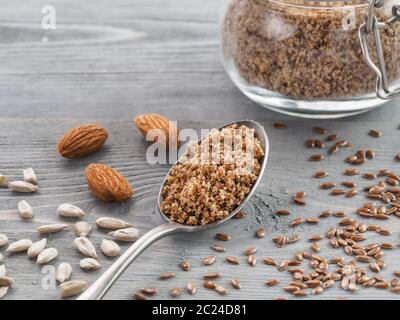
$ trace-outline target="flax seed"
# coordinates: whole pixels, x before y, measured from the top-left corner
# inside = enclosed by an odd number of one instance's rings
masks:
[[[373,129],[372,129],[367,133],[372,137],[378,138],[381,137],[383,135],[381,131]]]
[[[285,216],[290,215],[290,212],[287,210],[277,210],[275,213],[275,215],[281,216]]]
[[[188,282],[186,287],[188,292],[190,295],[194,295],[197,291],[197,285],[193,282]]]
[[[324,128],[320,127],[316,126],[318,127],[314,127],[313,129],[315,132],[324,135],[322,134],[327,134],[328,132],[328,130]]]
[[[317,162],[323,160],[324,158],[325,157],[321,154],[316,154],[314,155],[313,155],[309,157],[309,161]]]
[[[351,198],[358,194],[358,190],[356,189],[352,189],[348,191],[345,193],[345,195],[347,198]]]
[[[304,221],[304,219],[302,218],[297,218],[293,220],[290,224],[291,227],[294,227],[299,225],[303,223]]]
[[[316,139],[315,142],[315,147],[320,148],[325,148],[325,143],[318,139]]]
[[[244,211],[240,211],[236,213],[233,218],[236,219],[242,219],[247,217],[247,215]]]
[[[249,255],[247,259],[248,264],[253,267],[255,267],[257,260],[255,256],[253,255]]]
[[[346,181],[342,182],[342,185],[348,188],[354,188],[358,185],[354,182],[350,181]]]
[[[211,289],[215,289],[216,286],[214,282],[208,280],[204,280],[203,283],[204,288]]]
[[[205,279],[215,279],[220,277],[220,273],[216,272],[210,272],[206,274],[202,277]]]
[[[279,129],[283,129],[287,128],[286,124],[285,124],[281,122],[273,122],[272,126],[274,127],[272,128]]]
[[[264,264],[273,266],[277,266],[277,264],[275,260],[272,258],[268,257],[263,259]]]
[[[223,241],[227,241],[231,240],[231,236],[225,233],[218,233],[215,235],[216,239]]]
[[[304,221],[306,221],[306,223],[311,224],[316,224],[320,221],[319,220],[318,218],[308,218]]]
[[[361,176],[365,179],[370,180],[376,179],[377,177],[375,174],[371,173],[365,173]]]
[[[279,271],[281,272],[285,270],[288,266],[289,265],[289,261],[287,260],[282,260],[279,265],[278,268]]]
[[[313,176],[316,178],[323,178],[329,175],[329,173],[325,171],[316,171]]]
[[[237,279],[232,279],[231,282],[231,286],[235,289],[240,290],[241,288],[241,284],[239,280]]]
[[[331,195],[335,196],[342,195],[346,193],[346,191],[342,189],[332,189],[330,193]]]
[[[316,234],[315,235],[311,235],[308,239],[310,241],[318,241],[322,239],[323,238],[322,235]]]
[[[215,263],[216,257],[214,256],[209,256],[202,260],[203,265],[209,266]]]
[[[266,236],[266,232],[264,228],[258,228],[256,231],[256,237],[261,238],[265,237]]]
[[[331,182],[325,182],[320,184],[320,188],[326,190],[326,189],[330,189],[336,186],[336,184]]]
[[[253,247],[250,247],[244,250],[244,254],[247,256],[251,255],[257,252],[257,248]]]
[[[359,174],[359,170],[358,170],[354,168],[349,168],[345,170],[344,173],[346,175],[350,176],[357,175]]]
[[[191,268],[191,266],[189,262],[185,261],[183,261],[180,265],[183,271],[189,271]]]
[[[336,144],[334,145],[329,148],[329,152],[330,154],[334,154],[338,152],[339,150],[339,146]]]
[[[375,158],[375,152],[372,150],[367,150],[366,153],[366,157],[371,160],[371,159]]]
[[[303,198],[299,198],[295,197],[297,198],[293,198],[293,202],[298,205],[305,205],[306,203],[304,199]]]
[[[270,286],[274,286],[280,283],[281,282],[277,279],[269,279],[271,280],[267,280],[265,283],[265,285]]]
[[[328,217],[332,215],[332,211],[330,210],[326,210],[322,212],[321,212],[319,216],[319,218],[324,218]]]

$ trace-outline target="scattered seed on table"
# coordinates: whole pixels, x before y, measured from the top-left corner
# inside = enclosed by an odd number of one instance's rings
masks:
[[[330,154],[334,154],[338,152],[339,150],[339,146],[336,144],[334,145],[329,148],[329,152]]]
[[[216,257],[214,256],[209,256],[202,260],[203,265],[209,266],[215,263]]]
[[[233,218],[236,219],[242,219],[247,217],[247,215],[244,211],[240,211],[236,213]]]
[[[371,160],[371,159],[375,158],[375,152],[372,150],[367,150],[366,153],[366,157]]]
[[[265,285],[270,286],[274,286],[278,284],[279,284],[279,280],[277,279],[269,279],[271,280],[267,280],[265,283]]]
[[[137,300],[147,300],[146,296],[142,293],[141,292],[138,292],[134,293],[134,299]]]
[[[239,260],[235,257],[231,256],[228,256],[227,255],[226,260],[228,263],[237,265],[239,264]]]
[[[299,191],[295,193],[293,197],[294,198],[302,198],[306,196],[306,192],[304,191]]]
[[[183,271],[189,271],[191,268],[191,266],[189,262],[187,261],[183,261],[180,265]]]
[[[218,233],[214,236],[219,240],[223,241],[227,241],[231,240],[231,236],[225,233]]]
[[[316,126],[318,127],[314,127],[313,129],[316,133],[323,134],[327,134],[328,132],[328,130],[324,128],[320,127]]]
[[[316,139],[315,142],[315,147],[320,148],[325,148],[325,143],[322,141],[318,139]]]
[[[204,280],[203,283],[204,288],[211,289],[215,289],[216,286],[214,282],[208,280]]]
[[[225,295],[229,292],[228,291],[225,287],[218,285],[216,285],[214,290],[220,294],[221,295]]]
[[[323,178],[329,175],[329,173],[325,171],[321,171],[323,170],[319,171],[316,171],[313,176],[316,178]]]
[[[197,289],[197,287],[195,283],[193,282],[188,282],[186,287],[189,294],[194,295],[196,293]]]
[[[249,255],[247,259],[248,264],[253,267],[256,265],[257,260],[255,256],[253,255]]]
[[[309,161],[317,162],[322,160],[324,159],[324,155],[320,154],[314,154],[316,155],[312,155],[309,157]]]
[[[376,179],[377,177],[375,174],[371,173],[365,173],[363,175],[362,173],[362,177],[365,179],[370,180]]]
[[[321,189],[330,189],[336,186],[336,184],[332,182],[323,182],[325,183],[321,183],[320,186]]]
[[[181,289],[176,287],[174,289],[173,287],[170,291],[170,295],[175,298],[175,297],[179,297],[181,294]]]
[[[285,216],[290,215],[290,212],[288,210],[284,210],[283,209],[275,211],[275,215],[281,216]]]
[[[282,260],[278,266],[278,271],[282,272],[283,271],[288,267],[289,263],[289,261],[287,260]]]
[[[331,134],[327,136],[326,140],[329,141],[334,141],[338,139],[338,135],[336,134]]]
[[[398,153],[395,157],[396,160],[399,161],[400,161],[400,153]]]
[[[165,280],[170,278],[175,277],[175,273],[173,272],[163,272],[165,273],[161,273],[159,277],[160,280]]]
[[[319,220],[318,218],[308,218],[304,221],[306,221],[306,223],[311,224],[316,224],[320,221]]]
[[[350,176],[357,175],[359,174],[359,170],[354,168],[347,168],[349,169],[345,169],[344,174]]]
[[[232,279],[231,282],[231,286],[235,289],[240,290],[241,288],[241,284],[239,280],[237,279]]]
[[[303,223],[304,221],[304,219],[302,218],[297,218],[293,220],[290,224],[291,227],[294,227],[299,225]]]
[[[347,198],[351,198],[358,194],[358,190],[356,189],[352,189],[348,191],[345,193],[345,195]]]
[[[217,252],[222,253],[220,252],[224,252],[226,251],[225,247],[224,247],[220,245],[215,244],[210,247]]]
[[[140,291],[143,295],[144,294],[148,296],[154,296],[157,292],[157,288],[153,287],[146,287],[148,288],[144,288]]]
[[[253,254],[257,252],[257,248],[253,247],[249,247],[244,250],[244,254],[248,256]]]
[[[205,279],[213,279],[218,278],[220,277],[220,273],[216,272],[210,272],[206,274],[202,277]]]
[[[295,197],[294,199],[293,197],[293,202],[298,205],[305,205],[306,203],[304,199],[303,198],[299,198]]]
[[[279,129],[283,129],[287,128],[286,124],[285,124],[281,122],[273,122],[272,126],[274,127],[272,128]]]
[[[322,235],[318,234],[313,235],[309,236],[308,240],[311,241],[318,241],[322,239],[323,238]]]
[[[342,189],[332,189],[330,193],[331,195],[336,196],[345,194],[346,191]]]
[[[371,129],[368,133],[371,137],[379,138],[380,137],[383,135],[381,131],[375,129]]]
[[[314,252],[318,252],[320,251],[320,247],[318,243],[315,242],[311,244],[311,248]]]
[[[258,228],[256,231],[256,237],[261,238],[265,237],[266,236],[266,232],[264,228]]]
[[[332,215],[332,211],[330,210],[326,210],[322,212],[321,212],[319,216],[319,218],[326,218]]]
[[[267,257],[263,259],[264,264],[272,266],[277,266],[277,263],[273,258]]]
[[[358,185],[354,182],[350,181],[345,181],[341,183],[342,185],[348,188],[354,188]]]

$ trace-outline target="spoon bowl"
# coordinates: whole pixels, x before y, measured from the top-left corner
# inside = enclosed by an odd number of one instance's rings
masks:
[[[179,233],[204,231],[218,226],[230,219],[238,213],[254,194],[260,182],[266,167],[269,150],[269,142],[268,137],[262,125],[255,121],[248,120],[230,123],[218,129],[220,130],[233,124],[242,125],[254,130],[255,136],[259,141],[264,151],[264,155],[260,167],[260,171],[256,181],[253,185],[251,190],[241,204],[238,206],[224,218],[209,224],[192,226],[186,225],[171,221],[167,215],[165,215],[161,209],[161,204],[163,200],[162,191],[168,177],[174,167],[179,161],[172,166],[161,186],[158,194],[157,207],[162,218],[165,223],[158,226],[152,229],[145,234],[127,249],[125,253],[118,258],[88,289],[78,297],[78,300],[101,300],[114,283],[124,271],[136,258],[140,254],[149,246],[156,241],[166,236]]]

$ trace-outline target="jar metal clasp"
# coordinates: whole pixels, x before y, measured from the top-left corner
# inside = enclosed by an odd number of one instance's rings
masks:
[[[368,14],[364,23],[360,25],[358,32],[359,39],[363,55],[366,62],[369,67],[377,76],[376,91],[377,96],[382,99],[390,99],[397,96],[400,96],[400,88],[393,90],[389,89],[387,74],[386,69],[380,30],[386,26],[400,21],[400,5],[394,5],[392,9],[392,17],[385,22],[379,21],[374,13],[375,8],[383,7],[384,0],[369,0]],[[372,34],[374,39],[377,59],[377,64],[372,60],[368,46],[367,39],[367,34]]]

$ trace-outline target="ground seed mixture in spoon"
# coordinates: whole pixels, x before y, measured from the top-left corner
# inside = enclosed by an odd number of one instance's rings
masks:
[[[255,136],[254,130],[244,126],[232,125],[220,130],[216,129],[211,130],[210,134],[198,144],[191,145],[167,178],[162,191],[163,200],[161,204],[161,209],[171,220],[182,224],[193,225],[205,225],[224,218],[232,212],[236,207],[242,203],[251,190],[259,175],[264,152],[259,140]]]

